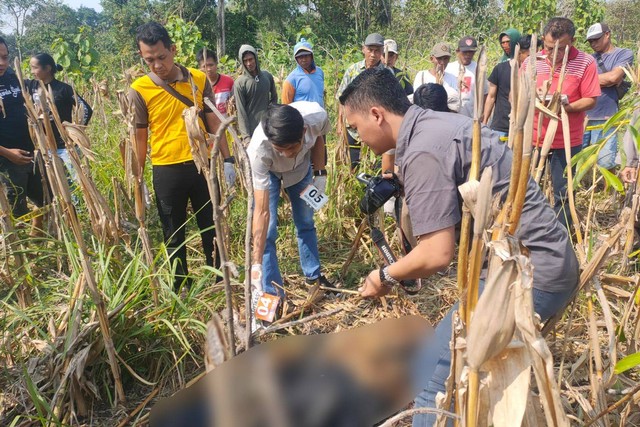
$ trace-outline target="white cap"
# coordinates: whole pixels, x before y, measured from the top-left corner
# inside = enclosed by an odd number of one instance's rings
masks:
[[[597,23],[590,26],[587,32],[586,41],[598,39],[604,34],[608,32],[610,32],[609,26],[607,24],[603,23]]]
[[[396,41],[391,39],[387,39],[385,40],[384,41],[384,46],[387,51],[388,49],[388,52],[397,54],[398,52],[398,47]]]

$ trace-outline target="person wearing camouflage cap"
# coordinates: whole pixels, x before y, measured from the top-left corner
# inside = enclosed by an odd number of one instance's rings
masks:
[[[338,99],[347,86],[364,70],[374,68],[385,69],[394,72],[382,62],[382,57],[384,50],[384,38],[381,34],[373,33],[367,36],[362,46],[362,51],[364,59],[349,66],[344,75],[335,96]],[[352,170],[355,170],[359,166],[361,145],[357,131],[347,127],[347,137],[349,148],[349,153]],[[338,128],[338,134],[341,135],[344,128],[344,116],[342,106],[339,107]]]

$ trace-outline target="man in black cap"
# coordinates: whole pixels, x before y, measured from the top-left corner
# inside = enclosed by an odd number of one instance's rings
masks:
[[[478,47],[477,41],[472,36],[465,36],[459,40],[457,49],[456,50],[458,61],[450,62],[445,71],[458,77],[458,86],[460,97],[461,113],[464,109],[469,112],[473,111],[473,96],[475,85],[475,76],[477,64],[473,59]],[[487,94],[488,88],[486,80],[484,83],[484,93]]]
[[[391,72],[394,72],[382,62],[382,58],[384,51],[384,38],[381,34],[373,33],[367,36],[362,46],[363,60],[353,64],[347,68],[337,92],[336,93],[336,99],[338,99],[344,90],[360,73],[366,69],[374,68],[387,69]],[[351,165],[351,169],[355,169],[359,166],[361,143],[357,131],[347,127],[348,134],[347,135]],[[342,105],[339,107],[338,128],[338,135],[342,134],[342,130],[344,125],[344,117]]]
[[[588,121],[583,138],[583,148],[598,143],[603,139],[608,138],[598,155],[598,165],[607,169],[613,169],[616,165],[617,139],[615,126],[603,133],[604,123],[612,116],[618,112],[619,99],[624,95],[622,84],[625,78],[624,67],[633,63],[633,52],[628,49],[616,47],[612,44],[610,27],[604,23],[597,23],[588,28],[586,40],[594,51],[592,55],[596,61],[598,72],[598,78],[602,94],[597,98],[595,107],[587,112]]]

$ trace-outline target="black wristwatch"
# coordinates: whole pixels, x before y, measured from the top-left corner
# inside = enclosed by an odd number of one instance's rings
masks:
[[[399,280],[396,279],[392,277],[388,271],[389,267],[390,266],[385,266],[379,270],[380,272],[380,280],[383,286],[390,288],[393,288],[395,285],[399,284]]]
[[[313,176],[319,177],[320,176],[326,176],[327,174],[327,173],[326,169],[323,169],[319,170],[313,171]]]
[[[224,163],[228,163],[235,164],[235,158],[234,156],[230,156],[230,157],[224,159]]]

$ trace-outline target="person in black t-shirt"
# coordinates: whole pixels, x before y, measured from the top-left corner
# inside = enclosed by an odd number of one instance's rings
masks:
[[[40,103],[40,96],[38,90],[40,87],[39,79],[43,82],[48,89],[50,88],[53,93],[54,102],[59,115],[62,122],[68,122],[73,123],[73,110],[76,105],[76,98],[81,105],[83,113],[79,124],[83,125],[87,125],[92,115],[93,111],[86,101],[80,96],[75,94],[73,88],[69,85],[56,79],[55,75],[57,71],[62,71],[62,67],[55,63],[54,59],[47,53],[40,53],[31,57],[30,64],[31,72],[35,78],[34,80],[27,80],[25,85],[35,104]],[[53,115],[50,113],[50,118],[54,136],[57,146],[58,155],[63,161],[73,181],[77,182],[76,174],[67,151],[63,140],[57,127],[54,122]]]
[[[42,207],[44,198],[43,193],[42,180],[33,156],[34,147],[30,137],[24,100],[20,85],[16,75],[9,67],[9,54],[8,47],[4,39],[0,37],[0,98],[2,102],[0,102],[0,177],[7,190],[7,197],[11,206],[14,217],[20,217],[29,213],[26,201],[27,197],[38,207]],[[33,221],[34,227],[40,228],[42,216],[36,216]]]
[[[511,109],[510,96],[510,89],[511,67],[512,61],[517,60],[518,67],[529,56],[529,52],[531,40],[531,36],[527,35],[522,37],[517,43],[520,47],[518,58],[512,58],[511,60],[499,63],[493,70],[488,78],[489,84],[489,90],[487,98],[485,102],[483,123],[488,124],[493,111],[493,118],[491,121],[490,128],[500,133],[503,140],[508,136],[509,130],[509,117]]]

